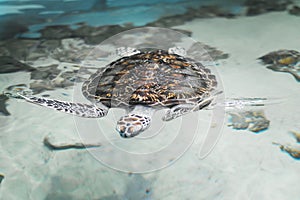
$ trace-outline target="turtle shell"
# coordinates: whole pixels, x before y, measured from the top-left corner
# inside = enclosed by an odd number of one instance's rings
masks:
[[[100,69],[94,74],[84,83],[82,88],[83,94],[86,98],[93,102],[100,102],[108,107],[127,107],[137,105],[137,104],[154,107],[172,107],[179,104],[188,103],[197,103],[209,96],[212,90],[214,90],[217,84],[216,78],[209,69],[205,68],[202,64],[188,58],[185,58],[176,54],[170,54],[166,51],[162,50],[155,50],[142,52],[129,56],[123,57],[109,64],[104,68]]]

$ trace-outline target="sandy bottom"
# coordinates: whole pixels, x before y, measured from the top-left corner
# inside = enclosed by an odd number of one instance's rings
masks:
[[[268,200],[297,199],[299,195],[299,167],[300,163],[281,151],[271,142],[292,143],[296,141],[288,134],[289,130],[300,130],[299,94],[299,85],[291,75],[272,71],[258,63],[257,58],[271,51],[282,49],[290,49],[299,50],[300,43],[299,36],[299,17],[291,16],[285,13],[272,13],[255,17],[232,19],[217,19],[195,20],[177,28],[193,31],[193,38],[231,54],[228,59],[219,62],[218,71],[223,83],[227,97],[257,97],[280,98],[285,100],[279,104],[271,104],[263,108],[267,117],[271,122],[269,129],[259,134],[255,134],[247,131],[238,131],[224,125],[221,138],[211,154],[203,160],[199,159],[198,155],[203,136],[199,135],[187,152],[180,159],[163,169],[155,172],[143,174],[133,174],[115,171],[102,164],[86,150],[72,150],[53,152],[49,151],[42,143],[44,137],[49,135],[57,140],[63,142],[80,140],[72,117],[45,109],[16,100],[10,100],[8,108],[12,115],[8,117],[1,117],[0,126],[0,171],[5,177],[0,186],[0,199],[20,200],[38,199],[131,199],[232,199],[261,199]],[[20,81],[30,79],[22,73],[0,76],[1,90],[7,86],[25,81]],[[73,90],[65,90],[61,89],[50,93],[60,99],[72,100]],[[127,159],[117,156],[115,162],[126,163]],[[200,123],[198,129],[206,129],[206,126]],[[105,126],[112,126],[108,120]]]

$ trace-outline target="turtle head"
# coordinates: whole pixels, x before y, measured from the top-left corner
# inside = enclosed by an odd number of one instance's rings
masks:
[[[121,137],[128,138],[133,137],[137,135],[146,129],[150,126],[151,119],[152,118],[147,115],[137,114],[129,114],[120,118],[120,119],[117,123],[117,124],[116,128],[119,133]]]

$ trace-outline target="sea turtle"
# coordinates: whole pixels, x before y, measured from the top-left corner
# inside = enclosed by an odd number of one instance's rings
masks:
[[[92,104],[74,103],[31,96],[21,96],[26,100],[33,103],[67,113],[73,114],[78,116],[92,118],[104,117],[108,112],[109,108],[113,107],[126,109],[128,114],[120,118],[116,127],[121,136],[126,138],[135,136],[149,127],[152,119],[151,118],[154,112],[159,109],[168,109],[163,117],[163,121],[168,121],[181,116],[189,112],[199,110],[208,106],[212,101],[216,90],[217,82],[216,78],[209,69],[205,67],[200,63],[192,59],[185,57],[186,53],[184,49],[179,47],[174,47],[167,50],[155,49],[138,50],[133,48],[123,48],[117,49],[118,55],[122,57],[100,69],[84,82],[82,88],[83,94]]]

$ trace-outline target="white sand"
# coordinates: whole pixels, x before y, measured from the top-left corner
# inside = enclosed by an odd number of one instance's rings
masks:
[[[283,48],[299,50],[300,43],[299,34],[299,17],[291,16],[284,13],[272,13],[255,17],[232,19],[215,19],[195,20],[177,28],[187,29],[193,31],[193,38],[224,51],[230,54],[230,58],[222,61],[218,69],[224,85],[226,96],[231,97],[283,97],[287,99],[283,104],[270,105],[265,108],[267,118],[271,120],[271,127],[266,131],[257,135],[247,131],[235,131],[228,127],[224,127],[222,137],[213,152],[206,159],[201,160],[197,157],[201,141],[196,141],[183,157],[169,167],[157,172],[140,175],[130,175],[112,170],[101,164],[86,151],[73,150],[56,152],[51,152],[43,146],[42,141],[45,136],[50,134],[59,141],[77,138],[76,128],[72,117],[35,106],[13,100],[9,101],[10,117],[1,117],[0,145],[0,172],[6,176],[0,187],[0,199],[21,200],[31,199],[36,200],[45,199],[48,194],[48,199],[64,199],[102,199],[106,196],[112,199],[117,195],[123,199],[250,199],[278,200],[285,199],[297,199],[299,195],[299,162],[280,151],[272,142],[294,142],[293,138],[288,134],[288,130],[300,130],[299,121],[300,117],[299,108],[299,85],[291,75],[272,71],[259,64],[255,59],[268,52]],[[1,87],[19,83],[20,74],[0,75]],[[65,100],[72,100],[72,90],[59,90],[50,94]],[[70,96],[61,96],[62,91]],[[151,195],[145,195],[148,188]],[[127,162],[122,159],[118,162]]]
[[[271,51],[282,49],[293,49],[299,51],[300,41],[298,36],[300,29],[299,24],[300,18],[282,13],[273,13],[259,16],[234,19],[214,19],[204,20],[198,19],[181,26],[175,27],[189,30],[193,32],[193,38],[224,51],[230,54],[230,58],[222,61],[218,69],[224,85],[226,97],[279,97],[285,99],[284,103],[271,105],[264,108],[267,118],[271,120],[270,129],[258,135],[245,131],[236,131],[224,126],[222,138],[212,153],[205,160],[197,160],[195,153],[199,147],[194,146],[189,153],[171,167],[158,173],[158,178],[155,185],[157,194],[169,196],[163,199],[182,199],[186,197],[192,199],[299,199],[298,189],[299,177],[299,162],[279,150],[277,146],[272,145],[273,141],[296,143],[293,137],[288,134],[288,130],[300,130],[299,94],[299,84],[291,75],[272,71],[257,62],[257,58]]]

